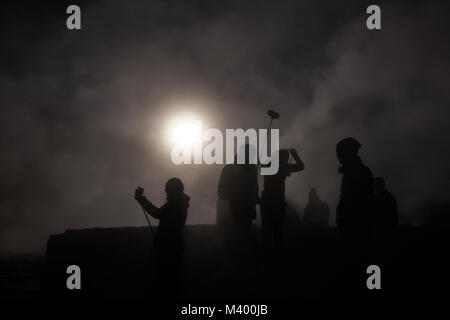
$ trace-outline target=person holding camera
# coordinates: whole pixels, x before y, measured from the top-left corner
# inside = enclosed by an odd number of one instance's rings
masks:
[[[159,224],[155,238],[156,259],[157,269],[157,278],[159,283],[164,290],[169,290],[178,291],[180,274],[184,244],[184,239],[183,232],[186,220],[190,197],[184,193],[184,187],[182,181],[177,178],[170,178],[165,185],[166,196],[167,201],[162,207],[157,207],[144,196],[144,188],[138,187],[135,191],[135,198],[145,211],[154,218],[159,220]]]

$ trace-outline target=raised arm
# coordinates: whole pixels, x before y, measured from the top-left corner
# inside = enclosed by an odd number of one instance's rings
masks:
[[[145,211],[153,217],[157,219],[159,219],[161,215],[161,210],[150,202],[147,198],[143,195],[144,189],[140,187],[138,187],[135,191],[135,198],[138,202],[144,209]]]
[[[295,162],[294,164],[289,165],[289,171],[292,172],[296,172],[304,170],[305,168],[303,161],[300,158],[296,150],[292,148],[289,151],[293,158]]]

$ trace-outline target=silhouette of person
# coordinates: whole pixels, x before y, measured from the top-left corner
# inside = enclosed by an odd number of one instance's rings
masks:
[[[313,227],[317,227],[322,228],[329,226],[329,218],[330,214],[328,204],[320,199],[318,195],[316,189],[312,188],[309,193],[309,201],[305,206],[303,218],[303,222]]]
[[[190,197],[184,193],[184,187],[182,181],[177,178],[170,178],[165,185],[166,196],[167,202],[159,208],[153,204],[143,195],[144,189],[139,186],[135,191],[135,198],[148,214],[159,220],[159,226],[155,238],[155,242],[158,283],[165,294],[170,290],[177,291],[179,286],[182,256],[183,250],[183,232],[187,215]]]
[[[250,160],[255,156],[255,149],[246,143],[240,152],[245,152],[245,163],[241,164],[237,163],[238,156],[236,156],[233,164],[229,164],[224,167],[221,173],[218,186],[218,195],[220,199],[227,200],[229,203],[230,214],[229,221],[237,227],[244,230],[248,229],[253,221],[256,217],[256,205],[259,201],[258,191],[257,170],[256,163],[252,164]]]
[[[258,188],[256,158],[256,149],[252,146],[248,144],[241,146],[239,155],[235,156],[234,163],[226,165],[222,170],[218,186],[218,195],[223,206],[224,202],[228,202],[227,209],[222,211],[227,214],[221,218],[224,235],[228,252],[227,258],[229,258],[234,266],[243,266],[250,265],[255,253],[255,243],[251,236],[250,229],[252,222],[256,217],[256,205],[259,201]],[[243,156],[243,164],[237,163],[239,156]],[[236,281],[239,281],[237,276]]]
[[[374,187],[373,176],[370,170],[362,161],[358,155],[361,145],[356,139],[349,137],[338,142],[336,147],[337,157],[342,166],[339,169],[339,173],[342,174],[340,196],[336,212],[336,219],[338,231],[342,238],[343,242],[342,273],[338,278],[343,282],[339,286],[345,285],[350,290],[359,295],[367,292],[367,289],[361,281],[363,274],[364,267],[370,261],[369,256],[373,255],[372,240],[374,200]]]
[[[386,188],[385,181],[382,177],[378,177],[374,179],[375,200],[376,204],[376,220],[378,226],[384,229],[390,229],[398,225],[398,212],[397,201],[390,192]]]
[[[396,243],[394,235],[395,230],[398,224],[398,212],[397,201],[393,196],[386,188],[384,179],[380,177],[374,178],[375,201],[374,224],[372,232],[374,253],[375,253],[377,261],[381,261],[382,264],[389,263],[394,255],[396,254]]]
[[[346,240],[348,240],[354,244],[363,244],[364,240],[369,240],[370,232],[373,223],[372,218],[374,194],[374,181],[372,173],[368,167],[364,164],[358,155],[359,150],[361,146],[357,140],[351,137],[348,137],[338,142],[336,148],[337,156],[342,166],[339,168],[339,172],[342,176],[339,201],[336,213],[336,220],[338,228]]]
[[[294,172],[302,171],[305,167],[296,150],[294,149],[287,150],[282,148],[279,152],[279,171],[274,175],[268,175],[264,176],[264,187],[261,198],[261,213],[263,233],[263,241],[266,253],[270,253],[272,250],[279,251],[282,246],[284,221],[286,213],[285,190],[285,184],[286,178]],[[294,164],[289,164],[289,154],[291,154],[295,162]]]

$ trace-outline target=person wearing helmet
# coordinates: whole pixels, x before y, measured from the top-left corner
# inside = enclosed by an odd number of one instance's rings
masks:
[[[152,203],[143,195],[145,189],[138,187],[135,191],[135,198],[148,214],[154,218],[159,220],[159,226],[155,238],[156,257],[158,278],[159,283],[164,290],[174,291],[178,289],[181,264],[183,249],[183,232],[187,215],[190,197],[184,193],[184,187],[182,181],[177,178],[170,178],[165,185],[166,196],[167,202],[159,208]]]
[[[370,235],[374,197],[374,180],[371,170],[363,163],[358,154],[361,144],[355,139],[350,137],[339,141],[336,147],[337,158],[341,164],[339,171],[342,176],[339,201],[336,213],[336,220],[338,229],[346,239],[355,244],[360,243],[363,239],[367,239]]]

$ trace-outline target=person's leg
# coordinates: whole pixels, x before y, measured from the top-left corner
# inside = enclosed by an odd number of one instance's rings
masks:
[[[182,243],[178,243],[174,248],[171,260],[172,268],[171,266],[173,281],[172,285],[173,287],[174,295],[178,296],[179,297],[181,293],[182,280],[183,270],[183,245]]]
[[[165,299],[169,297],[171,293],[171,276],[170,269],[171,265],[168,259],[168,255],[167,248],[163,245],[160,244],[157,249],[156,264],[157,265],[155,278],[156,288],[156,294],[158,299]]]
[[[267,204],[263,204],[261,207],[262,230],[263,232],[263,244],[265,257],[269,254],[272,244],[272,232],[271,228],[272,224],[269,206]]]

